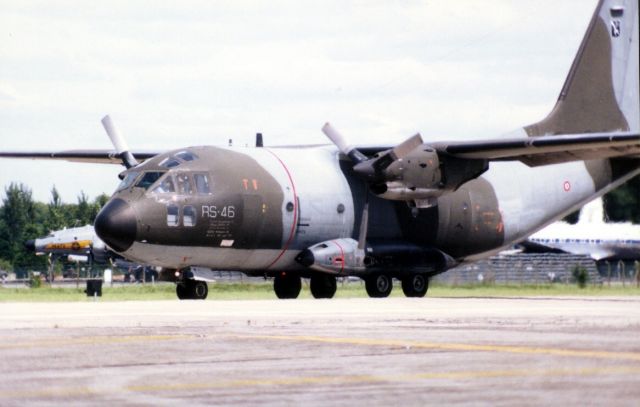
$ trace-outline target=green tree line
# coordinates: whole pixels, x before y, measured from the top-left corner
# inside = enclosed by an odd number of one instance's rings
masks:
[[[103,194],[92,200],[82,191],[77,198],[77,203],[69,204],[63,202],[55,186],[51,189],[51,200],[47,203],[37,202],[33,199],[31,189],[23,184],[12,183],[4,189],[4,196],[0,210],[0,269],[6,270],[21,269],[36,269],[41,270],[47,268],[47,258],[27,251],[24,245],[27,240],[45,236],[51,231],[57,230],[67,227],[81,226],[93,223],[100,209],[108,201],[108,196]]]

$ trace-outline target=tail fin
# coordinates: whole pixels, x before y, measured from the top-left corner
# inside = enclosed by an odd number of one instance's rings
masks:
[[[639,41],[638,0],[600,0],[565,82],[554,109],[544,120],[526,127],[525,130],[530,137],[545,135],[586,133],[616,131],[640,131]]]

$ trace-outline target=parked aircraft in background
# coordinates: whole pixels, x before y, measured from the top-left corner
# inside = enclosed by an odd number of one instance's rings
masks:
[[[93,226],[87,225],[81,227],[69,228],[53,231],[47,236],[25,242],[25,247],[37,255],[50,255],[53,261],[60,259],[65,259],[70,262],[75,262],[115,266],[124,271],[125,282],[146,280],[147,281],[158,280],[160,276],[159,271],[154,268],[125,260],[121,256],[109,249],[106,245],[96,234]]]
[[[0,157],[58,159],[83,162],[124,163],[121,183],[94,223],[98,236],[112,249],[131,260],[175,270],[178,298],[204,299],[207,295],[206,273],[198,273],[198,269],[232,270],[274,278],[274,288],[278,298],[296,298],[301,290],[301,278],[310,278],[310,289],[315,298],[331,298],[336,290],[336,276],[357,276],[364,279],[367,292],[371,297],[386,297],[392,291],[392,278],[401,280],[404,294],[413,298],[426,295],[429,278],[460,263],[479,259],[503,250],[640,173],[640,112],[638,66],[638,0],[600,0],[553,111],[543,120],[494,139],[457,142],[425,141],[417,134],[399,145],[358,148],[327,123],[322,130],[336,146],[284,148],[223,148],[208,146],[181,148],[173,151],[131,152],[107,116],[102,120],[116,150],[41,152],[2,152]]]
[[[602,200],[598,199],[584,206],[581,211],[579,221],[574,225],[564,222],[556,222],[534,234],[522,244],[527,251],[545,251],[554,250],[568,253],[590,255],[595,261],[606,260],[640,260],[640,225],[635,225],[631,223],[605,223]]]
[[[47,236],[30,240],[25,243],[25,247],[29,250],[34,252],[38,255],[46,255],[50,254],[57,257],[76,256],[75,259],[86,262],[90,260],[95,263],[106,264],[111,258],[120,257],[107,248],[106,244],[96,235],[94,227],[90,225],[80,227],[66,228],[52,232]]]

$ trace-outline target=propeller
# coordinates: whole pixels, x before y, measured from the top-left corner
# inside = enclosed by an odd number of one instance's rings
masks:
[[[125,140],[119,133],[117,129],[111,119],[109,115],[106,115],[101,121],[110,139],[116,150],[117,155],[122,159],[124,166],[128,169],[134,167],[138,165],[137,161],[131,152]]]
[[[322,129],[323,133],[346,155],[354,162],[354,172],[374,184],[385,182],[386,178],[385,170],[393,163],[404,158],[415,149],[424,143],[419,133],[413,136],[391,149],[380,153],[372,158],[368,158],[353,146],[349,145],[346,140],[337,130],[332,127],[330,123],[326,123]]]
[[[356,165],[360,163],[368,160],[368,158],[354,147],[347,144],[346,139],[335,129],[327,122],[322,128],[323,133],[339,148],[339,150],[349,157]]]

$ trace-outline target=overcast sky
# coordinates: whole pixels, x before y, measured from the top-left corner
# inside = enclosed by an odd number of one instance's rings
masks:
[[[225,145],[230,137],[236,145],[253,144],[255,131],[264,133],[266,145],[321,143],[326,141],[319,128],[328,120],[355,144],[396,143],[419,131],[425,140],[489,138],[541,119],[552,107],[595,7],[596,0],[482,0],[366,1],[330,0],[311,2],[297,0],[243,1],[24,1],[0,0],[0,150],[58,150],[78,148],[112,148],[99,120],[109,112],[132,149],[169,149],[202,144]],[[0,196],[11,181],[27,183],[37,200],[48,202],[53,184],[59,189],[65,202],[75,202],[81,189],[91,197],[114,191],[121,166],[2,159],[0,163]]]

